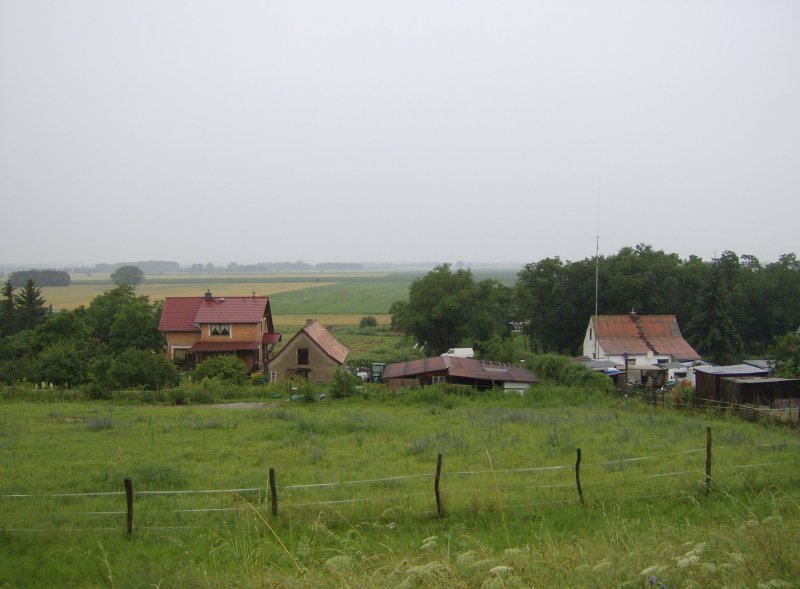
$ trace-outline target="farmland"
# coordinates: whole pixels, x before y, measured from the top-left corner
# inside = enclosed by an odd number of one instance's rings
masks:
[[[253,387],[253,404],[245,407],[131,405],[120,401],[96,403],[4,401],[0,429],[0,511],[0,586],[160,587],[373,586],[443,587],[612,586],[646,587],[652,578],[676,587],[792,585],[800,570],[797,561],[800,490],[797,432],[711,414],[686,413],[560,387],[544,386],[523,397],[497,394],[463,396],[434,388],[391,395],[377,387],[356,398],[290,404],[280,389]],[[131,477],[137,494],[133,537],[126,538],[122,478]],[[713,428],[713,489],[705,493],[706,427]],[[443,453],[442,501],[445,515],[439,518],[433,490],[436,456]],[[280,513],[272,516],[267,488],[267,471],[276,470]],[[574,468],[577,447],[583,451],[582,503],[576,491]]]

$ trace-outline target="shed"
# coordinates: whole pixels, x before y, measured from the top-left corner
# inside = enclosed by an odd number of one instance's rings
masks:
[[[538,377],[529,371],[511,364],[500,363],[450,356],[435,357],[390,364],[385,367],[382,378],[390,388],[395,390],[403,386],[446,383],[467,385],[480,389],[487,389],[497,386],[509,391],[523,391],[531,385],[538,383]]]
[[[798,387],[800,379],[793,379],[773,377],[734,377],[732,378],[722,378],[720,382],[720,394],[729,404],[747,404],[759,406],[768,406],[774,408],[778,405],[785,405],[784,400],[798,399]]]
[[[748,364],[739,364],[727,366],[701,366],[695,367],[696,391],[692,401],[694,407],[700,407],[728,402],[719,389],[722,378],[747,377],[765,377],[769,376],[769,370],[761,369]]]

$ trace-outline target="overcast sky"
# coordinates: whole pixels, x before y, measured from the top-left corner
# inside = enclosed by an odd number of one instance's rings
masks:
[[[553,255],[573,261],[594,255],[598,223],[601,255],[643,242],[684,257],[694,254],[709,259],[727,249],[773,262],[781,253],[800,252],[800,1],[426,0],[364,1],[0,0],[0,263],[85,263],[161,259],[190,262],[327,261],[388,262],[438,261],[531,262]]]

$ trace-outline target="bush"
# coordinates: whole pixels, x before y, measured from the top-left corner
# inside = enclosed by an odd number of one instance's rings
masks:
[[[173,385],[177,379],[177,371],[173,363],[163,354],[134,349],[128,349],[111,360],[108,370],[108,379],[113,389],[129,389],[133,388],[156,389],[166,385]]]
[[[225,355],[215,355],[201,363],[194,371],[192,375],[192,380],[196,382],[202,381],[205,378],[216,378],[221,382],[242,385],[246,383],[248,379],[246,368],[244,363],[238,356],[227,354]]]
[[[613,383],[607,376],[589,370],[584,367],[573,362],[567,356],[553,355],[535,355],[531,360],[531,370],[543,381],[561,385],[582,387],[593,391],[604,392],[613,392]]]
[[[361,382],[356,376],[341,368],[337,368],[334,373],[330,387],[330,391],[334,397],[340,398],[343,397],[350,396],[356,393],[357,389]]]
[[[376,318],[373,316],[366,316],[361,318],[359,325],[360,328],[377,327],[378,324]]]

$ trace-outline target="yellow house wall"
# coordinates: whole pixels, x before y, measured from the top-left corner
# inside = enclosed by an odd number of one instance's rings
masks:
[[[308,380],[315,382],[328,382],[332,380],[335,369],[339,365],[320,349],[305,333],[301,332],[299,336],[295,338],[283,348],[278,356],[269,360],[266,369],[268,378],[272,371],[276,371],[276,381],[285,382],[298,373],[297,369],[308,369]],[[309,349],[309,361],[307,365],[297,365],[297,350],[303,348]]]
[[[197,332],[166,332],[165,336],[167,343],[167,353],[169,358],[173,358],[173,349],[176,347],[190,347],[196,342],[200,340],[200,334]]]
[[[235,341],[260,341],[263,335],[262,328],[262,322],[255,324],[231,324],[231,335],[214,336],[210,335],[210,324],[203,324],[200,326],[201,330],[201,337],[202,341],[214,342]]]

